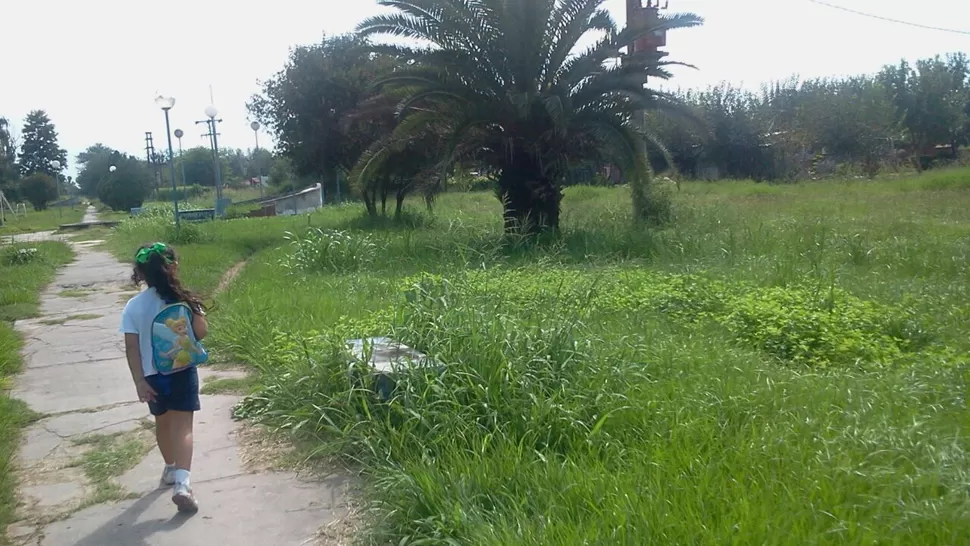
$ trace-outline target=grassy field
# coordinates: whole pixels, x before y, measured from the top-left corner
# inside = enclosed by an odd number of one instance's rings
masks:
[[[967,396],[970,302],[970,170],[953,170],[893,181],[825,182],[773,187],[750,182],[688,183],[673,193],[674,222],[662,228],[632,228],[626,189],[575,187],[566,192],[562,237],[540,243],[502,238],[498,204],[489,193],[443,195],[433,216],[415,204],[405,226],[374,225],[361,218],[359,206],[347,205],[296,218],[242,219],[185,228],[178,236],[161,220],[146,218],[122,224],[109,243],[119,256],[128,257],[137,243],[158,239],[181,241],[186,280],[209,294],[232,263],[250,261],[230,288],[216,296],[212,348],[254,366],[260,387],[237,408],[238,414],[290,430],[318,457],[338,456],[363,472],[372,509],[366,539],[379,544],[963,544],[970,541]],[[394,400],[383,404],[362,387],[363,372],[347,375],[344,339],[389,333],[445,362],[444,372],[415,372],[400,378]]]
[[[79,205],[75,207],[54,207],[41,211],[28,210],[26,216],[13,216],[5,214],[5,223],[0,228],[0,235],[56,230],[61,224],[73,223],[81,221],[86,207]]]
[[[41,242],[28,245],[0,245],[0,531],[5,530],[14,513],[15,505],[12,461],[17,449],[21,428],[34,418],[26,405],[7,396],[11,377],[20,370],[22,341],[13,328],[13,321],[36,316],[39,293],[53,278],[57,267],[67,263],[74,257],[70,248],[62,242]]]

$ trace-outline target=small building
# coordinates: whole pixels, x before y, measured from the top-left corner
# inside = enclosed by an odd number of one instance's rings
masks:
[[[304,214],[323,207],[323,188],[319,182],[313,186],[296,192],[259,201],[260,209],[258,216],[268,216],[273,215],[278,216]]]

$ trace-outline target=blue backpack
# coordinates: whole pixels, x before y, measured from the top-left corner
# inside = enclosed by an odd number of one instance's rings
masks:
[[[186,303],[176,303],[165,306],[155,317],[152,322],[151,341],[155,368],[161,375],[168,375],[204,364],[208,361],[208,353],[196,338],[192,325],[192,318],[193,314],[191,309]]]

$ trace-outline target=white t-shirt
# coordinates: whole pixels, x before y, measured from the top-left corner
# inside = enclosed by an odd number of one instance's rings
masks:
[[[152,338],[151,334],[153,320],[166,305],[164,301],[158,294],[154,288],[148,288],[129,300],[122,313],[120,333],[125,334],[137,334],[139,338],[139,346],[143,372],[146,377],[157,374],[153,361]]]

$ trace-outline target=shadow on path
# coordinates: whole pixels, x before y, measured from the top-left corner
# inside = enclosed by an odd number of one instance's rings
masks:
[[[139,517],[153,504],[162,497],[170,494],[170,489],[159,489],[139,499],[111,520],[105,522],[92,533],[76,542],[74,546],[105,546],[109,545],[128,546],[152,546],[146,539],[151,536],[161,532],[168,532],[176,530],[195,515],[175,512],[174,516],[168,519],[161,518],[138,522]]]

